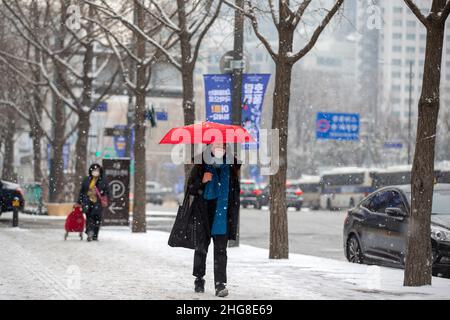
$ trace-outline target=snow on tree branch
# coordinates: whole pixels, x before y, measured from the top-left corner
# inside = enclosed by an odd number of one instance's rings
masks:
[[[337,0],[331,10],[329,11],[320,24],[315,30],[310,40],[306,45],[305,47],[295,54],[287,58],[292,62],[296,63],[295,62],[299,60],[304,56],[313,48],[319,37],[332,18],[340,8],[345,0]]]
[[[420,10],[416,5],[413,0],[404,0],[406,4],[417,18],[421,21],[424,26],[427,27],[429,26],[429,22],[426,17],[422,14]]]

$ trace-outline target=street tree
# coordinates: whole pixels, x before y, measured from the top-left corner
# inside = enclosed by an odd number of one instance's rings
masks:
[[[450,0],[433,0],[428,14],[423,13],[412,0],[404,0],[406,5],[423,25],[427,30],[425,59],[421,94],[418,105],[417,133],[412,171],[411,190],[411,214],[409,218],[409,227],[407,241],[404,281],[404,286],[416,286],[431,285],[432,277],[432,263],[433,263],[430,226],[434,184],[434,171],[435,149],[437,126],[440,104],[440,87],[442,56],[444,42],[445,24],[450,12]]]
[[[149,85],[152,78],[153,67],[156,63],[169,61],[174,65],[179,66],[177,61],[169,51],[179,43],[174,32],[166,29],[164,24],[149,13],[148,2],[137,0],[129,4],[125,2],[114,6],[105,1],[99,2],[86,2],[99,13],[100,19],[91,21],[97,24],[103,31],[107,40],[119,63],[122,76],[129,91],[133,94],[135,99],[134,112],[134,128],[135,140],[133,153],[135,162],[134,185],[133,217],[132,232],[146,232],[146,197],[145,193],[146,175],[146,102],[150,89]],[[103,21],[116,21],[120,24],[115,28],[105,28]],[[168,20],[176,14],[175,9],[168,16]]]
[[[312,1],[308,0],[301,1],[279,0],[277,5],[274,0],[268,0],[266,7],[254,1],[245,1],[245,8],[241,9],[230,0],[221,0],[236,10],[241,10],[246,17],[250,20],[254,33],[261,42],[273,60],[276,66],[275,85],[273,101],[272,129],[279,130],[279,168],[276,174],[270,176],[270,243],[269,258],[274,259],[285,259],[289,258],[288,233],[288,227],[285,190],[286,190],[287,154],[289,106],[291,91],[292,67],[299,61],[313,48],[325,28],[343,4],[345,0],[336,0],[330,10],[318,10],[326,12],[318,25],[314,30],[310,38],[300,50],[294,52],[294,36],[299,26],[303,24],[306,11]],[[278,49],[274,48],[268,39],[268,35],[263,35],[259,27],[261,16],[265,16],[266,12],[270,15],[277,31]]]

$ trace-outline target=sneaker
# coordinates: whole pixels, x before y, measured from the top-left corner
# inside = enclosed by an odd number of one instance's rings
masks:
[[[196,278],[195,283],[194,281],[195,287],[195,292],[198,293],[204,293],[204,289],[205,281],[203,278]]]
[[[215,295],[219,297],[224,297],[228,296],[229,292],[224,283],[218,283],[216,286],[216,291]]]
[[[87,241],[90,242],[93,240],[93,233],[91,232],[88,233]]]

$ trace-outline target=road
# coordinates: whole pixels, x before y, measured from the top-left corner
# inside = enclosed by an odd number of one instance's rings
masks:
[[[299,212],[289,208],[288,213],[289,245],[289,251],[293,253],[297,253],[340,260],[345,260],[343,252],[342,228],[346,213],[342,211],[311,211],[307,209],[303,209]],[[241,243],[268,249],[270,241],[269,233],[270,227],[270,215],[268,209],[263,207],[261,210],[250,208],[245,209],[241,208],[241,227],[240,231]],[[171,229],[173,220],[168,220],[152,221],[150,216],[149,223],[150,227],[155,226],[157,229],[169,232]],[[176,208],[152,205],[148,207],[148,212],[156,211],[161,215],[163,211],[174,212]]]
[[[342,247],[342,227],[345,216],[345,212],[315,211],[310,211],[303,209],[299,212],[289,209],[288,214],[289,242],[289,248],[290,252],[335,259],[340,260],[345,260]],[[269,232],[269,224],[270,218],[269,211],[265,208],[258,210],[251,208],[241,209],[241,227],[240,231],[241,239],[241,243],[267,249],[270,241]],[[147,208],[147,221],[149,231],[156,230],[170,232],[173,224],[175,214],[177,207],[169,204],[164,206],[150,205]],[[21,215],[20,227],[25,229],[34,228],[59,228],[63,231],[64,219],[51,217]],[[0,228],[10,226],[11,217],[11,213],[5,213],[0,218]]]

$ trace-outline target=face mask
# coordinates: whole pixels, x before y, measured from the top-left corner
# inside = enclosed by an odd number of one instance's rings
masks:
[[[223,157],[225,154],[225,150],[223,149],[215,149],[214,154],[215,158],[223,158]]]
[[[100,175],[100,172],[96,170],[97,171],[93,171],[92,174],[92,176],[97,177]]]

